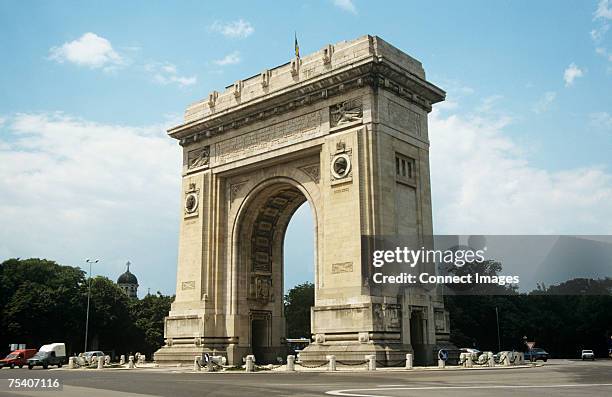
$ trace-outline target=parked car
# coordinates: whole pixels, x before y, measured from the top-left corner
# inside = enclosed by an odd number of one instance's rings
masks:
[[[16,365],[20,368],[27,364],[27,360],[36,354],[36,349],[20,349],[12,352],[4,358],[5,359],[0,360],[0,368],[6,367],[10,367],[12,370]]]
[[[31,369],[35,366],[41,366],[45,369],[47,369],[49,365],[55,365],[59,368],[67,362],[66,352],[64,343],[51,343],[53,344],[43,345],[39,350],[32,358],[28,359],[28,369],[32,370]]]
[[[91,363],[93,357],[103,357],[106,355],[101,351],[88,351],[83,354],[83,356],[88,363]]]
[[[539,348],[534,348],[525,352],[525,357],[524,357],[526,361],[531,361],[535,362],[536,361],[541,360],[545,362],[547,361],[549,357],[549,353],[544,350],[545,349]]]
[[[589,359],[593,361],[595,360],[595,356],[593,350],[582,350],[581,355],[581,357],[583,361]]]

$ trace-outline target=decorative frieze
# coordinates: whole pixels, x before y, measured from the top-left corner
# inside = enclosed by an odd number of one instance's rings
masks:
[[[216,143],[215,148],[215,165],[222,164],[238,159],[250,156],[251,154],[264,152],[270,150],[280,148],[312,137],[316,135],[320,129],[321,119],[321,112],[317,111],[300,116],[229,139]]]

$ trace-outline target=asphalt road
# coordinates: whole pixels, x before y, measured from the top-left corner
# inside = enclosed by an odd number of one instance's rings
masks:
[[[202,397],[215,396],[247,397],[256,396],[391,396],[443,396],[462,397],[522,395],[539,396],[612,396],[612,360],[589,362],[558,360],[551,360],[543,366],[531,368],[491,369],[440,371],[431,370],[358,372],[315,373],[311,372],[283,373],[258,372],[254,373],[233,372],[227,373],[191,373],[184,370],[173,372],[157,369],[131,370],[48,370],[6,369],[0,370],[0,395],[15,396],[47,396],[52,395],[72,397],[126,396],[160,396],[171,397],[194,396]],[[16,391],[8,388],[8,378],[58,378],[63,385],[63,391]]]

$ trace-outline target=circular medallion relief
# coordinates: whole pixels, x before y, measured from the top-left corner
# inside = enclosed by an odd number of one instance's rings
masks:
[[[337,179],[341,179],[347,177],[351,169],[351,162],[349,156],[346,154],[339,154],[334,157],[332,161],[331,174]]]
[[[198,197],[196,193],[190,193],[186,196],[184,205],[186,213],[193,213],[197,210],[198,206]]]

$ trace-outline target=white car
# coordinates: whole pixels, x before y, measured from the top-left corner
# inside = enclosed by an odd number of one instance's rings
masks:
[[[93,357],[104,357],[104,353],[101,351],[87,351],[89,352],[85,352],[83,356],[84,356],[85,360],[89,363],[91,362]]]
[[[589,359],[594,361],[595,359],[595,358],[593,350],[582,350],[581,355],[582,360],[586,360]]]

